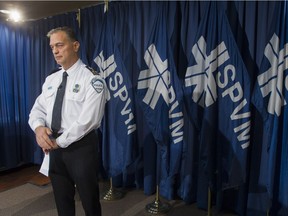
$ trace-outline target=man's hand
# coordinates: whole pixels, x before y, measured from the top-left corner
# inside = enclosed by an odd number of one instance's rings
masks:
[[[52,141],[53,145],[53,149],[55,149],[59,148],[59,147],[55,139],[50,140]]]
[[[57,144],[55,139],[50,139],[50,137],[49,137],[52,133],[52,132],[48,127],[40,126],[35,129],[36,139],[36,140],[38,144],[42,149],[45,154],[46,154],[51,150],[55,149],[59,147]]]

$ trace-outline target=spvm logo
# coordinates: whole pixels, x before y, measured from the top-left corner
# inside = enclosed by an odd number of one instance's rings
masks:
[[[201,36],[197,43],[192,47],[192,53],[196,61],[196,64],[187,68],[185,78],[185,86],[188,87],[193,86],[195,87],[192,94],[192,100],[196,103],[203,107],[208,107],[215,103],[217,99],[217,85],[214,73],[216,73],[219,67],[227,61],[230,57],[227,49],[224,42],[220,44],[213,50],[209,54],[206,54],[206,42],[203,36]]]
[[[279,46],[280,42],[278,36],[274,34],[265,48],[264,54],[269,62],[271,67],[267,70],[258,76],[257,79],[263,98],[270,96],[268,102],[267,110],[270,114],[279,116],[281,113],[281,107],[287,104],[287,102],[283,96],[283,92],[284,88],[288,91],[288,78],[284,73],[288,66],[288,44],[285,44],[282,50]]]
[[[123,122],[127,128],[127,135],[129,135],[135,131],[136,131],[136,126],[132,104],[132,100],[127,88],[126,83],[121,68],[117,66],[116,60],[114,54],[110,55],[106,59],[103,54],[103,49],[94,60],[99,68],[101,76],[105,79],[109,92],[108,97],[108,102],[110,99],[114,99],[114,102],[117,101],[117,110],[120,109],[120,115],[127,119]],[[112,93],[112,98],[111,96]]]
[[[223,98],[229,98],[230,101],[228,101],[222,106],[229,106],[233,113],[221,112],[224,116],[230,117],[231,123],[234,132],[243,149],[248,148],[250,141],[250,124],[251,126],[250,118],[251,114],[249,106],[250,101],[250,97],[245,98],[245,93],[241,84],[237,79],[237,74],[239,73],[243,74],[247,71],[243,64],[239,65],[240,60],[236,62],[238,63],[236,67],[234,62],[231,62],[229,52],[224,41],[217,45],[209,54],[206,49],[207,47],[206,41],[202,35],[197,42],[192,48],[192,53],[196,62],[196,64],[187,68],[185,76],[185,87],[193,89],[191,97],[193,101],[205,109],[208,108],[214,104],[219,96]],[[218,94],[218,88],[223,90]],[[240,56],[236,58],[241,58]]]
[[[151,44],[146,51],[144,57],[146,63],[148,67],[148,69],[140,71],[138,79],[138,84],[137,88],[140,90],[144,89],[145,90],[147,89],[146,93],[142,101],[148,105],[154,111],[161,96],[166,104],[168,109],[169,109],[168,113],[170,121],[169,127],[172,139],[174,144],[178,143],[183,141],[183,130],[184,122],[183,113],[181,109],[173,86],[171,82],[171,74],[169,70],[169,65],[168,59],[162,60],[160,55],[156,48],[155,44]],[[164,110],[157,109],[163,114]]]

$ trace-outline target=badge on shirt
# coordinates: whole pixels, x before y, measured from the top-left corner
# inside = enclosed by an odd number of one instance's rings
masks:
[[[103,88],[104,88],[104,84],[103,80],[99,79],[95,77],[96,78],[94,78],[91,80],[91,84],[96,91],[98,93],[102,92]]]
[[[74,89],[73,87],[73,92],[76,93],[78,93],[80,89],[80,85],[79,84],[75,84]]]

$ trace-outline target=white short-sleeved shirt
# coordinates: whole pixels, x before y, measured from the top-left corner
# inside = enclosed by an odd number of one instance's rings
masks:
[[[104,111],[106,99],[106,88],[105,81],[98,75],[94,75],[86,66],[80,59],[66,71],[68,74],[65,93],[63,101],[61,127],[59,133],[63,134],[58,137],[56,141],[59,146],[63,148],[80,139],[92,130],[97,128],[100,126]],[[42,87],[42,93],[37,98],[29,116],[29,124],[33,132],[39,126],[46,126],[51,128],[51,124],[53,107],[56,96],[57,89],[62,81],[62,75],[65,69],[60,69],[60,70],[48,76],[45,81]]]

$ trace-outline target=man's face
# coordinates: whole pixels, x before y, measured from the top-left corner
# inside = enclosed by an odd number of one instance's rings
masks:
[[[55,59],[58,64],[62,66],[65,70],[69,68],[78,60],[78,56],[77,54],[79,47],[79,43],[76,41],[71,41],[68,37],[65,32],[61,31],[53,33],[50,37],[50,46],[52,50]]]

